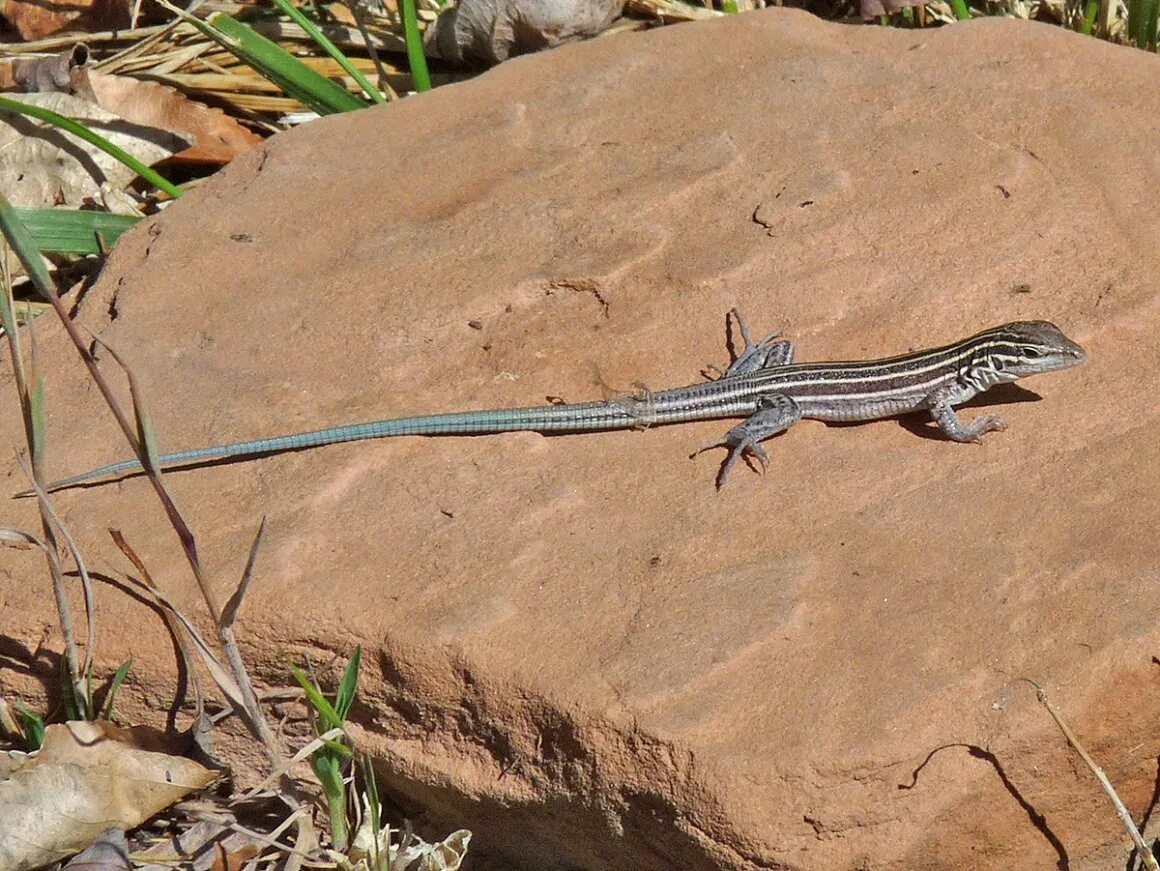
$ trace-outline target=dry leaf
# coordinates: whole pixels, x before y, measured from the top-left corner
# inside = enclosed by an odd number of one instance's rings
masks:
[[[0,16],[7,20],[20,34],[25,41],[33,41],[67,30],[72,30],[91,33],[126,28],[130,22],[130,3],[126,0],[68,0],[62,3],[46,3],[41,0],[0,0]]]
[[[245,844],[235,850],[230,850],[220,843],[215,845],[214,852],[214,861],[210,871],[241,871],[247,861],[258,855],[261,851],[260,845],[252,843]]]
[[[0,91],[15,90],[26,93],[70,92],[70,80],[74,70],[88,62],[89,52],[85,45],[77,44],[72,50],[56,55],[35,55],[0,61]]]
[[[458,871],[466,854],[472,834],[469,830],[461,829],[450,834],[440,843],[428,844],[420,840],[403,851],[402,856],[404,864],[408,867],[417,860],[415,871]]]
[[[133,871],[129,858],[127,841],[124,830],[119,828],[108,828],[94,842],[68,862],[62,871]]]
[[[622,11],[625,0],[460,0],[456,5],[444,7],[434,24],[425,30],[424,43],[427,54],[455,63],[478,60],[496,64],[515,56],[554,47],[569,41],[592,36],[606,29]]]
[[[47,207],[60,204],[79,205],[87,198],[97,196],[102,181],[122,189],[136,177],[135,173],[102,151],[57,128],[26,116],[5,113],[0,119],[0,190],[14,206]],[[187,140],[172,133],[126,121],[86,100],[65,93],[10,95],[11,99],[40,106],[76,120],[105,137],[146,165],[150,165],[186,147]]]
[[[42,748],[0,783],[0,867],[8,871],[24,871],[56,861],[86,847],[108,827],[132,828],[189,793],[212,783],[216,774],[193,761],[167,752],[174,749],[163,734],[140,728],[126,729],[100,721],[49,725]]]
[[[74,85],[79,93],[90,93],[101,107],[128,121],[149,127],[163,129],[189,137],[194,144],[172,156],[174,160],[224,164],[261,143],[263,139],[220,110],[191,100],[173,88],[157,83],[81,69],[74,74]],[[83,85],[77,81],[82,76],[88,81]]]
[[[236,828],[234,816],[219,809],[207,814],[188,827],[183,826],[175,827],[162,839],[153,838],[150,846],[134,855],[137,871],[174,871],[179,868],[183,871],[212,871],[223,868],[232,870],[260,853],[270,840],[259,833]],[[286,807],[279,803],[276,812],[282,812]]]
[[[348,856],[332,851],[329,855],[341,871],[394,871],[399,868],[408,871],[458,871],[466,855],[472,834],[468,829],[454,831],[441,842],[429,843],[409,832],[405,833],[388,825],[379,830],[368,802],[363,796],[363,819],[351,843]]]

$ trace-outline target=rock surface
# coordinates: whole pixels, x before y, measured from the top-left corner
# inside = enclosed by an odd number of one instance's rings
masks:
[[[1089,349],[1084,368],[1028,382],[999,408],[1011,427],[975,448],[889,421],[845,428],[804,422],[773,443],[765,479],[739,471],[720,495],[713,490],[714,459],[686,455],[724,430],[723,422],[574,437],[411,438],[347,445],[170,475],[220,595],[232,591],[260,516],[269,530],[238,628],[263,679],[285,685],[288,662],[364,647],[366,667],[355,722],[386,783],[433,832],[468,826],[477,868],[994,869],[1122,867],[1127,841],[1118,822],[1021,677],[1041,682],[1139,817],[1157,778],[1157,539],[1160,220],[1160,68],[1155,57],[1038,25],[991,19],[926,33],[830,25],[793,11],[770,10],[719,22],[579,44],[506,64],[471,82],[281,135],[124,239],[77,315],[137,366],[164,445],[179,448],[406,413],[595,398],[600,386],[688,384],[708,361],[723,363],[723,313],[738,303],[757,331],[784,328],[805,360],[873,356],[941,342],[1011,318],[1049,317]],[[119,527],[182,608],[198,611],[193,584],[147,484],[138,480],[61,494],[56,503],[95,568],[114,577],[128,568],[104,532]],[[122,457],[119,436],[56,325],[40,319],[39,360],[48,376],[53,471],[64,475]],[[5,687],[52,679],[42,651],[60,648],[41,558],[6,550],[0,576]],[[98,588],[99,662],[136,661],[129,696],[163,711],[172,692],[173,650],[155,614],[120,591]],[[3,522],[36,529],[32,504],[10,502]],[[22,441],[12,404],[0,423],[8,445]]]

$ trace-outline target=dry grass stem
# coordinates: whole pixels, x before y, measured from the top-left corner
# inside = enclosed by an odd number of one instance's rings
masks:
[[[324,746],[326,742],[337,740],[346,733],[342,728],[336,727],[321,734],[303,747],[290,760],[284,760],[280,768],[273,771],[261,782],[233,800],[242,801],[252,798],[267,788],[276,780],[287,774],[295,766],[305,761],[316,751]]]
[[[1102,769],[1097,765],[1048,699],[1046,691],[1035,682],[1028,680],[1035,688],[1037,698],[1044,706],[1068,742],[1088,766],[1108,797],[1141,857],[1144,866],[1151,871],[1160,871],[1160,867],[1150,849],[1143,839],[1130,814]]]
[[[52,518],[55,514],[45,510],[46,501],[41,498],[38,502],[44,545],[43,551],[49,568],[60,625],[65,644],[65,655],[73,704],[77,711],[85,711],[84,674],[79,659],[73,626],[71,610],[66,593]],[[13,368],[14,380],[23,417],[31,464],[28,476],[39,489],[43,481],[42,468],[43,458],[37,447],[35,411],[33,404],[33,392],[28,382],[36,382],[35,359],[35,334],[33,325],[29,323],[28,328],[32,353],[31,371],[26,371],[23,365],[23,353],[18,329],[6,329]],[[5,243],[2,267],[2,303],[6,321],[15,319],[15,305],[7,267],[9,246]],[[91,616],[91,603],[86,600]]]
[[[85,606],[87,627],[84,660],[80,667],[79,676],[87,677],[91,672],[97,636],[93,590],[91,580],[83,555],[65,524],[55,510],[49,497],[23,458],[17,455],[16,459],[31,488],[37,497],[42,511],[47,514],[49,519],[64,540],[76,567],[81,583],[83,601]]]

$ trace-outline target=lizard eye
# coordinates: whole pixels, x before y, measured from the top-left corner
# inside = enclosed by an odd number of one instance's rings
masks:
[[[1024,347],[1023,352],[1024,356],[1030,359],[1037,359],[1043,356],[1041,352],[1037,349],[1032,347]]]

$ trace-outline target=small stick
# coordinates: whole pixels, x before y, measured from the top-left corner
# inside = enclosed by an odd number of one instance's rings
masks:
[[[1145,842],[1128,811],[1118,796],[1114,788],[1104,772],[1093,760],[1047,698],[1046,691],[1035,682],[1024,678],[1029,683],[1035,687],[1037,699],[1043,704],[1069,743],[1088,766],[1100,784],[1140,854],[1143,864],[1149,871],[1160,871],[1160,868],[1151,850]]]

